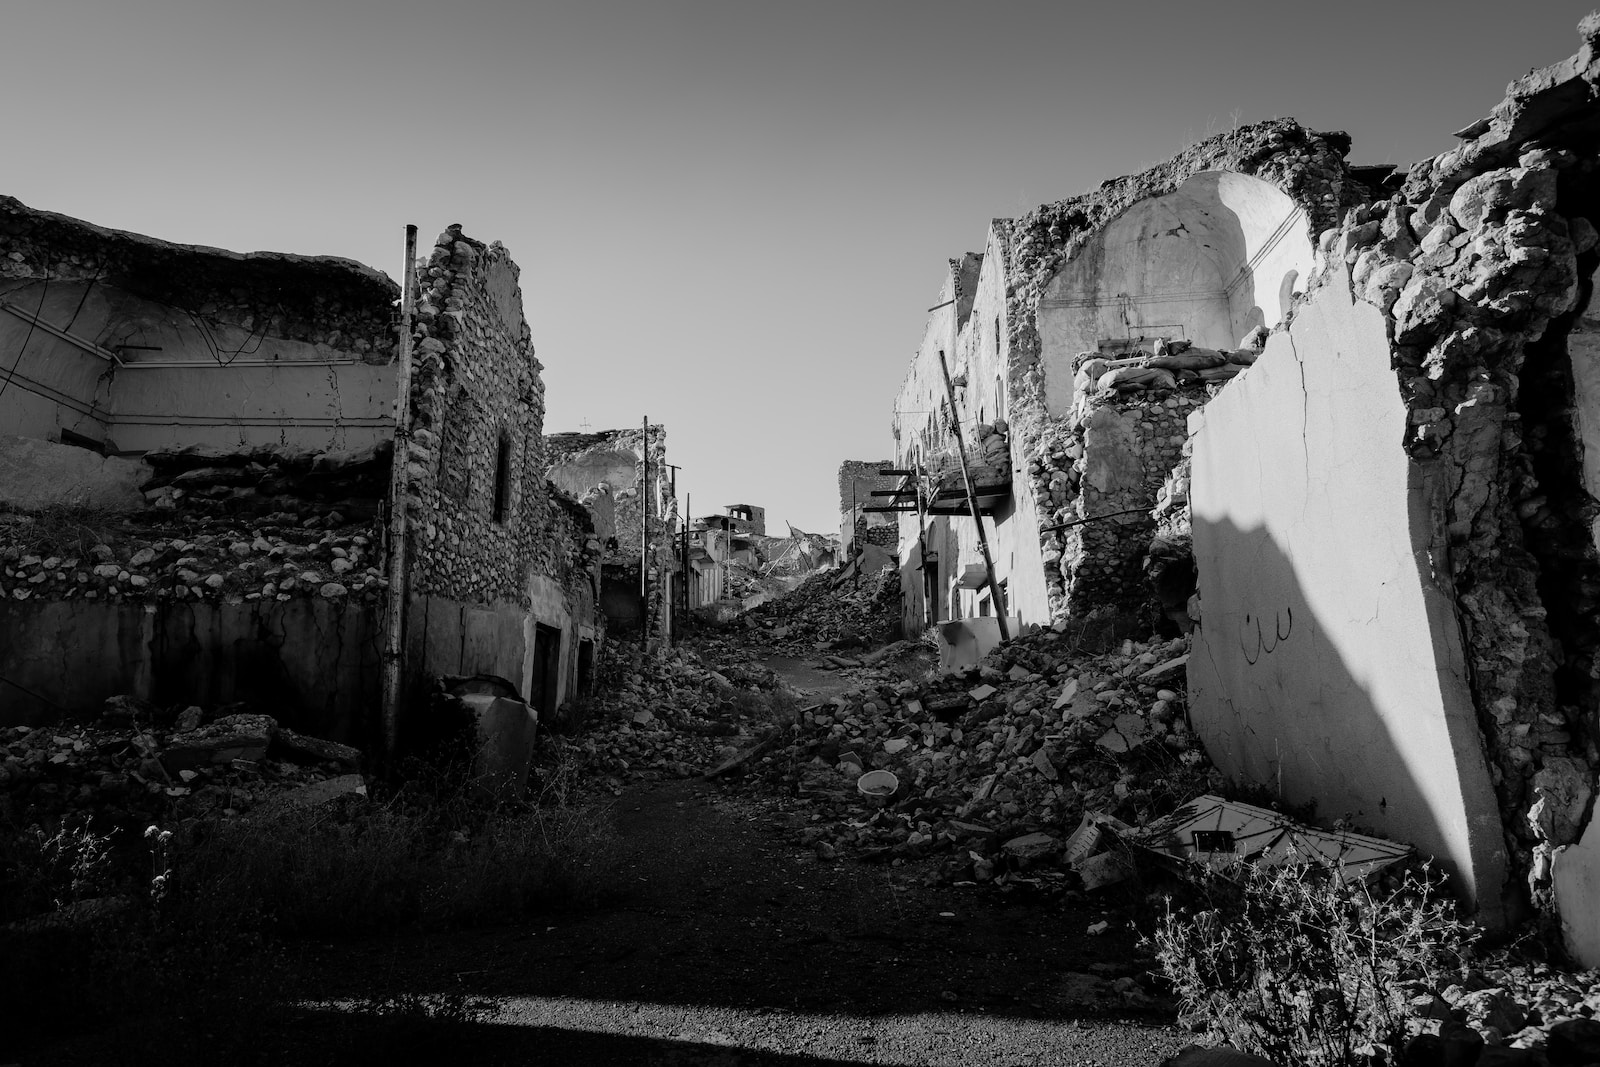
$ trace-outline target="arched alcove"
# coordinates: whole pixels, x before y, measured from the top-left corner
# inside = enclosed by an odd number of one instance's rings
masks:
[[[1170,194],[1138,202],[1103,228],[1054,276],[1038,305],[1042,352],[1047,368],[1082,351],[1112,350],[1143,338],[1186,338],[1203,347],[1230,348],[1254,326],[1280,323],[1312,267],[1315,255],[1304,210],[1275,186],[1261,179],[1230,172],[1202,172],[1189,178]]]

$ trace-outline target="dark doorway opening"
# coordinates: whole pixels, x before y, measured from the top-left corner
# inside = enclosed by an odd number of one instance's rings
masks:
[[[561,630],[536,623],[533,656],[533,670],[529,696],[542,720],[553,720],[556,713],[556,702],[560,678],[559,657],[561,642]]]

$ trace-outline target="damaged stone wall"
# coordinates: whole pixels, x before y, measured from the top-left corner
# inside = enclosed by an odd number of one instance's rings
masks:
[[[27,436],[58,441],[64,431],[109,453],[196,444],[225,448],[271,444],[323,449],[365,448],[389,436],[392,415],[395,342],[392,303],[399,290],[379,272],[348,260],[182,246],[28,208],[10,197],[0,197],[0,382],[0,426]]]
[[[1417,595],[1429,606],[1420,661],[1444,692],[1441,715],[1473,724],[1469,744],[1453,729],[1449,751],[1462,774],[1482,774],[1484,789],[1461,788],[1474,841],[1474,890],[1484,911],[1514,921],[1531,909],[1565,925],[1572,950],[1591,965],[1600,960],[1600,930],[1575,918],[1595,914],[1600,885],[1600,844],[1590,845],[1600,702],[1600,633],[1595,622],[1600,592],[1593,457],[1585,447],[1596,417],[1584,316],[1597,263],[1595,217],[1600,208],[1600,110],[1593,103],[1600,78],[1600,18],[1580,25],[1583,47],[1572,59],[1517,80],[1492,115],[1460,132],[1460,147],[1407,169],[1392,198],[1356,206],[1319,238],[1323,275],[1311,301],[1318,315],[1334,314],[1347,291],[1374,320],[1371,338],[1352,349],[1381,368],[1392,398],[1350,392],[1334,402],[1330,422],[1307,424],[1308,456],[1372,407],[1399,411],[1375,469],[1403,460],[1401,483],[1387,491],[1408,500],[1400,533],[1421,574]],[[1208,576],[1202,545],[1202,497],[1229,504],[1221,469],[1207,477],[1201,449],[1219,428],[1210,410],[1194,448],[1195,547],[1201,564],[1202,630],[1224,665],[1235,657],[1225,633],[1233,607],[1219,570]],[[1360,507],[1330,517],[1323,539],[1360,541],[1372,527],[1372,513]],[[1236,687],[1195,694],[1215,714],[1256,718]],[[1350,672],[1382,675],[1397,654],[1389,646],[1349,660]],[[1292,326],[1289,335],[1308,376],[1325,344]],[[1297,557],[1292,578],[1318,595],[1350,573],[1313,575]],[[1427,759],[1407,763],[1399,782],[1428,784]],[[1308,788],[1333,793],[1347,786],[1328,768]],[[1218,538],[1222,566],[1243,551]],[[1559,891],[1562,865],[1574,873],[1565,900]],[[1280,543],[1277,517],[1262,516]]]
[[[1364,199],[1364,189],[1350,178],[1342,159],[1350,141],[1343,133],[1312,133],[1287,118],[1251,125],[1198,143],[1165,164],[1142,173],[1109,181],[1092,193],[1042,207],[1017,220],[995,220],[989,260],[1004,267],[1006,305],[1001,317],[1014,456],[1028,477],[1017,481],[1036,510],[1050,618],[1059,621],[1105,605],[1139,612],[1148,596],[1137,579],[1139,553],[1109,526],[1091,522],[1069,538],[1049,528],[1095,516],[1101,495],[1081,492],[1084,470],[1100,464],[1082,452],[1082,428],[1071,424],[1066,404],[1075,394],[1064,383],[1076,369],[1066,365],[1078,349],[1060,346],[1084,340],[1064,334],[1047,346],[1041,323],[1061,305],[1072,304],[1053,288],[1112,223],[1140,202],[1176,194],[1194,179],[1214,172],[1257,179],[1281,193],[1302,215],[1311,234],[1335,222],[1344,207]],[[1113,418],[1097,415],[1109,440],[1139,439],[1153,459],[1186,434],[1182,419],[1201,394],[1188,390],[1179,395],[1179,406],[1141,413],[1145,434],[1112,433]],[[1113,494],[1128,507],[1152,507],[1170,464],[1158,474],[1151,468],[1139,480],[1150,492]],[[1097,588],[1093,595],[1074,595],[1074,574],[1081,574]],[[1131,539],[1148,542],[1149,523],[1134,522]],[[1125,462],[1113,451],[1103,462],[1111,469]]]
[[[894,490],[902,479],[895,476],[880,475],[879,471],[896,467],[892,460],[872,461],[847,460],[841,463],[838,473],[841,553],[846,557],[850,556],[852,543],[858,538],[868,543],[891,547],[897,543],[898,531],[893,512],[866,512],[866,508],[888,504],[889,498],[872,496],[874,491]]]
[[[1198,386],[1149,388],[1132,423],[1124,408],[1087,411],[1076,405],[1075,360],[1088,344],[1127,344],[1116,356],[1158,337],[1230,347],[1252,326],[1276,322],[1303,288],[1313,255],[1311,237],[1367,194],[1344,165],[1348,136],[1307,131],[1291,120],[1272,120],[1203,141],[1158,168],[1108,182],[1094,192],[1042,207],[1018,219],[995,219],[984,252],[954,260],[896,407],[897,458],[904,467],[928,454],[950,436],[936,354],[946,352],[967,418],[1006,424],[1013,478],[1011,497],[994,508],[991,533],[998,577],[1008,582],[1011,608],[1027,622],[1059,623],[1098,609],[1137,617],[1153,609],[1140,565],[1152,526],[1148,518],[1099,519],[1104,510],[1152,509],[1186,435],[1186,415],[1215,390]],[[919,533],[901,519],[902,571],[913,568]],[[915,575],[903,574],[908,600],[922,601]],[[952,518],[953,538],[962,543],[970,520]],[[1105,446],[1104,456],[1086,455],[1084,441]],[[1096,476],[1089,492],[1082,491],[1085,471]],[[944,581],[956,562],[942,559]],[[1198,287],[1214,307],[1195,302]]]
[[[411,698],[417,705],[431,675],[492,673],[510,681],[537,706],[539,695],[532,693],[539,622],[559,629],[561,677],[573,674],[579,635],[573,626],[594,627],[580,612],[594,603],[600,552],[591,527],[553,498],[544,475],[544,388],[523,314],[517,268],[501,244],[486,246],[452,226],[441,234],[425,264],[420,264],[410,408],[410,454],[402,491],[408,514],[409,575],[406,662]]]
[[[658,639],[670,634],[670,577],[677,569],[673,532],[678,521],[676,500],[667,497],[665,428],[653,423],[648,432],[648,482],[645,478],[645,428],[550,435],[544,438],[546,471],[550,482],[578,500],[592,513],[602,546],[601,556],[610,593],[606,600],[612,622],[639,626],[638,596],[642,538],[648,535],[650,597],[645,609],[646,631]],[[648,499],[649,529],[642,528],[641,517]]]
[[[133,464],[146,493],[115,509],[51,503],[0,514],[0,679],[0,723],[47,721],[64,711],[82,711],[119,692],[153,700],[252,701],[292,725],[339,739],[370,740],[385,589],[376,511],[389,469],[387,449],[357,454],[316,454],[255,448],[239,454],[193,448],[147,455]],[[34,449],[81,453],[81,449],[33,441]]]

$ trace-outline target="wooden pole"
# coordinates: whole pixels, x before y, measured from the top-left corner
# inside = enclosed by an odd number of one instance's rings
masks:
[[[967,460],[961,425],[960,414],[943,349],[939,353],[940,364],[954,425],[953,429],[970,512],[975,525],[986,571],[986,579],[992,601],[996,608],[1001,644],[1007,643],[1010,638],[1005,614],[1006,606],[1002,601],[994,575],[994,569],[986,535],[977,501],[977,496]]]
[[[640,499],[641,503],[641,546],[640,603],[641,643],[645,649],[649,647],[648,590],[648,560],[649,460],[648,417],[644,416],[642,430]]]
[[[398,353],[396,410],[389,493],[388,540],[389,554],[382,684],[382,726],[384,750],[392,766],[398,751],[398,726],[401,695],[407,563],[406,557],[407,513],[405,497],[405,474],[409,460],[410,392],[417,226],[407,224],[406,231]]]

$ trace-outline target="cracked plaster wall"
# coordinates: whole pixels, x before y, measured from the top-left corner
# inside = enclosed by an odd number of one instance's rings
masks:
[[[1307,438],[1315,449],[1372,409],[1404,411],[1404,423],[1385,427],[1387,456],[1373,458],[1376,471],[1404,457],[1413,514],[1411,537],[1428,600],[1442,599],[1451,611],[1428,618],[1434,652],[1417,663],[1440,677],[1447,716],[1471,720],[1501,826],[1506,879],[1498,888],[1486,869],[1474,886],[1486,908],[1499,887],[1511,922],[1531,913],[1564,932],[1570,950],[1586,965],[1600,964],[1600,848],[1592,816],[1600,737],[1600,562],[1595,543],[1595,380],[1588,308],[1597,262],[1595,216],[1600,210],[1599,17],[1580,24],[1581,48],[1574,57],[1516,80],[1489,117],[1460,132],[1458,148],[1408,168],[1398,196],[1356,208],[1320,238],[1324,280],[1301,316],[1324,314],[1347,288],[1383,329],[1383,345],[1369,359],[1392,367],[1387,385],[1339,408],[1343,422]],[[1220,648],[1213,618],[1218,567],[1234,561],[1201,561],[1202,631]],[[1195,441],[1194,496],[1197,558],[1201,532],[1202,443],[1221,428],[1212,409]],[[1323,541],[1367,537],[1365,512],[1330,516]],[[1368,676],[1396,658],[1391,649],[1374,649],[1350,662],[1353,672]],[[1356,587],[1380,606],[1389,587],[1357,571]],[[1315,361],[1298,315],[1292,330],[1309,376]],[[1244,720],[1262,722],[1262,712],[1225,691],[1211,696],[1248,709]],[[1311,791],[1339,792],[1339,775],[1324,773]],[[1260,364],[1229,390],[1255,390]],[[1326,597],[1332,578],[1312,583]]]
[[[390,302],[398,290],[384,275],[348,260],[263,253],[241,254],[168,243],[26,208],[12,198],[0,197],[0,381],[10,380],[0,399],[0,424],[20,434],[59,441],[62,429],[105,443],[107,451],[134,452],[175,445],[245,446],[271,443],[313,448],[366,448],[390,434],[395,376]],[[72,341],[38,325],[33,319],[70,335]]]
[[[1202,609],[1189,661],[1191,720],[1217,766],[1234,779],[1264,784],[1294,803],[1314,803],[1322,820],[1346,819],[1441,857],[1490,921],[1499,918],[1506,860],[1501,824],[1466,681],[1466,656],[1451,599],[1435,582],[1431,550],[1439,503],[1397,444],[1407,425],[1407,410],[1394,390],[1384,323],[1376,308],[1354,302],[1337,278],[1297,314],[1288,332],[1274,333],[1259,361],[1208,404],[1192,446],[1191,519]]]

